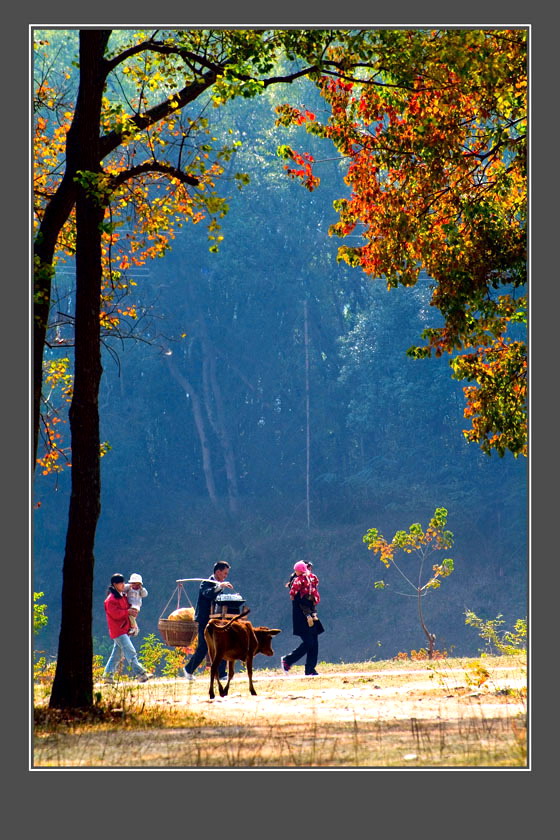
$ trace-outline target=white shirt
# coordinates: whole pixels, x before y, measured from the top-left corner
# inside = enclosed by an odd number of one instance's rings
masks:
[[[133,607],[139,611],[141,608],[142,603],[142,599],[148,595],[148,591],[143,586],[139,589],[134,589],[131,584],[127,583],[125,586],[125,590],[128,601],[131,607]]]

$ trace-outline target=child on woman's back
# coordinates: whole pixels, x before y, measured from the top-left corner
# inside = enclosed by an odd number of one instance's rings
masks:
[[[305,615],[309,626],[313,626],[314,621],[317,620],[316,608],[321,599],[318,590],[319,578],[311,571],[312,565],[308,564],[303,561],[298,561],[294,566],[294,574],[290,579],[290,597],[293,601],[297,593],[302,601],[300,602],[301,608]]]

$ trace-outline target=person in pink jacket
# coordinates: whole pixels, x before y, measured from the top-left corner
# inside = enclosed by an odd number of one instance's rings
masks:
[[[130,612],[131,608],[128,602],[125,591],[125,579],[123,575],[118,573],[111,576],[107,595],[104,604],[110,638],[113,640],[113,649],[105,666],[103,676],[104,682],[110,684],[114,683],[114,673],[123,655],[134,674],[141,683],[147,681],[152,675],[147,673],[138,660],[136,651],[129,635],[130,625]]]
[[[281,657],[281,668],[283,673],[287,674],[293,665],[305,655],[305,675],[310,676],[318,675],[316,668],[318,657],[318,636],[325,630],[317,615],[316,609],[320,599],[318,588],[319,579],[311,570],[310,565],[301,560],[294,564],[294,575],[290,579],[289,583],[292,606],[292,615],[293,635],[299,636],[302,640],[299,646],[287,655]]]
[[[302,600],[302,608],[308,621],[309,626],[313,626],[313,621],[317,619],[316,608],[320,601],[320,597],[318,589],[319,580],[312,570],[312,565],[303,561],[299,561],[294,566],[294,575],[291,579],[290,584],[290,597],[293,601],[297,594]],[[309,606],[308,611],[303,607]]]

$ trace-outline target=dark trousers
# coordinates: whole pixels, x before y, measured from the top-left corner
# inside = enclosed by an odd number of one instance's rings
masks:
[[[300,636],[302,640],[299,646],[290,653],[282,658],[290,666],[306,655],[305,668],[305,673],[308,674],[315,670],[318,658],[318,636],[315,628],[309,628],[305,634]]]
[[[185,667],[185,671],[190,674],[193,674],[196,669],[202,662],[205,658],[208,652],[207,644],[204,635],[205,624],[203,627],[199,623],[198,632],[198,641],[196,650]],[[227,674],[226,661],[222,660],[219,665],[218,674],[220,679],[226,679]]]

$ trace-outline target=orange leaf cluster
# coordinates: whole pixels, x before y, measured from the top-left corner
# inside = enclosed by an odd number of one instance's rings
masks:
[[[335,203],[340,217],[329,232],[340,237],[361,233],[360,246],[340,246],[339,257],[374,278],[384,278],[389,287],[415,285],[422,271],[434,281],[431,305],[443,315],[444,326],[425,330],[423,355],[450,353],[475,348],[494,348],[498,356],[510,330],[512,319],[524,299],[514,300],[526,282],[527,234],[526,134],[527,118],[527,37],[524,29],[496,30],[387,31],[378,32],[367,70],[349,80],[324,76],[318,84],[331,113],[322,130],[348,162],[345,180],[351,195]],[[503,454],[504,446],[516,454],[527,451],[520,441],[526,434],[526,418],[523,406],[523,371],[518,367],[515,382],[502,375],[502,387],[512,390],[513,401],[502,399],[499,405],[514,416],[497,418],[469,433],[469,438]],[[487,422],[492,397],[480,390],[466,390],[470,410],[480,411],[482,426]],[[301,179],[307,187],[314,177],[310,162],[288,173]],[[345,66],[352,67],[353,56],[345,55]]]

